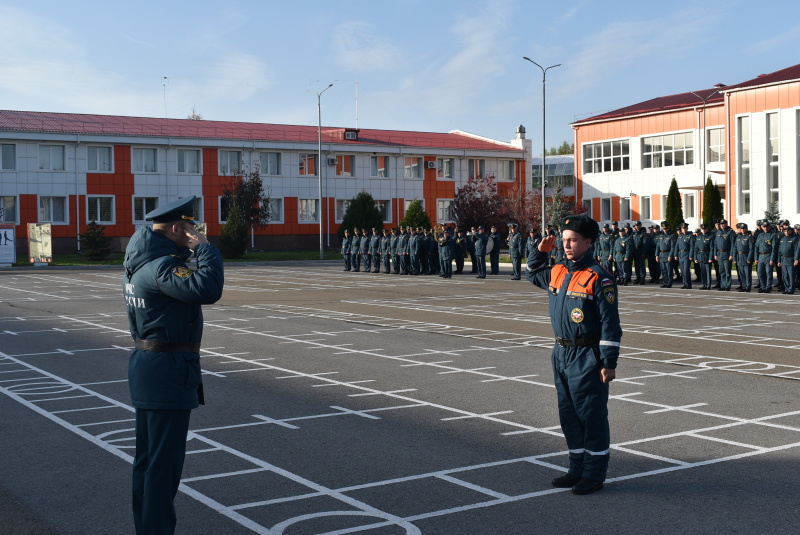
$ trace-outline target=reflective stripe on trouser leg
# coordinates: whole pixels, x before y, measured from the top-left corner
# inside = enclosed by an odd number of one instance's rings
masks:
[[[609,386],[600,381],[600,362],[595,354],[596,348],[585,347],[573,348],[562,348],[556,345],[552,354],[552,363],[557,393],[560,423],[568,446],[570,463],[569,473],[578,476],[600,481],[605,480],[609,458],[608,452],[610,443],[607,406]]]

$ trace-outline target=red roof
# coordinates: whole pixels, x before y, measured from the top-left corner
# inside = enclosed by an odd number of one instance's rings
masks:
[[[179,119],[153,118],[0,110],[0,131],[39,132],[70,134],[165,137],[184,138],[317,143],[317,126],[309,126]],[[343,130],[332,127],[323,127],[322,141],[326,143],[424,148],[440,148],[497,151],[522,151],[518,147],[505,143],[472,136],[457,132],[445,133],[358,129],[358,141],[344,140],[334,133]]]
[[[703,105],[703,98],[707,104],[715,104],[723,101],[722,91],[728,87],[716,88],[706,89],[656,98],[636,104],[577,121],[571,124],[578,124],[611,119],[616,119],[649,113],[671,111],[682,108],[688,108]]]
[[[767,74],[762,74],[755,78],[738,84],[694,91],[697,95],[690,92],[656,98],[612,111],[577,121],[571,124],[578,125],[591,122],[616,119],[649,113],[671,111],[677,109],[694,107],[703,104],[703,99],[707,99],[706,104],[715,104],[723,101],[723,93],[745,89],[753,87],[800,80],[800,64]]]
[[[800,80],[800,64],[771,73],[759,75],[759,76],[750,80],[734,85],[725,87],[723,91],[734,91],[759,86],[791,81],[795,81]]]

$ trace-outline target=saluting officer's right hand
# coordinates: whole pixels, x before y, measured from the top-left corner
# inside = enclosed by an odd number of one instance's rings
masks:
[[[555,242],[556,236],[548,236],[542,240],[538,246],[538,250],[541,252],[546,253],[553,251],[555,247]]]

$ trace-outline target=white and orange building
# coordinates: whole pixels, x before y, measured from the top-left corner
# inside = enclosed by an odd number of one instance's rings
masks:
[[[500,190],[522,187],[530,189],[531,148],[523,127],[518,128],[516,138],[506,143],[459,131],[438,133],[322,127],[322,162],[318,162],[318,127],[304,126],[15,111],[0,111],[0,221],[17,225],[18,248],[23,250],[28,223],[51,223],[54,252],[73,252],[79,248],[78,237],[92,220],[104,225],[117,250],[124,248],[137,225],[145,224],[144,215],[158,205],[191,195],[197,195],[196,217],[207,223],[209,236],[217,236],[223,222],[222,189],[231,176],[258,169],[271,198],[272,222],[253,236],[256,249],[314,248],[319,242],[320,219],[326,245],[338,246],[337,232],[349,201],[364,189],[372,195],[383,214],[386,228],[400,224],[409,203],[419,198],[432,222],[450,222],[450,205],[457,189],[473,175],[494,176]],[[319,198],[320,180],[323,186],[321,206]]]
[[[800,215],[800,64],[733,85],[719,84],[712,88],[657,98],[572,123],[575,141],[576,197],[599,222],[640,220],[647,223],[660,221],[665,215],[666,198],[672,178],[676,179],[682,198],[685,219],[694,228],[702,221],[703,191],[708,176],[720,190],[726,216],[732,226],[741,221],[752,227],[774,201],[783,218],[796,223]]]

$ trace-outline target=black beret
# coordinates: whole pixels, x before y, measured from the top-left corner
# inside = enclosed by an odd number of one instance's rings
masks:
[[[562,226],[561,225],[562,230],[570,230],[578,233],[596,242],[599,232],[599,226],[597,222],[585,214],[567,216]]]

